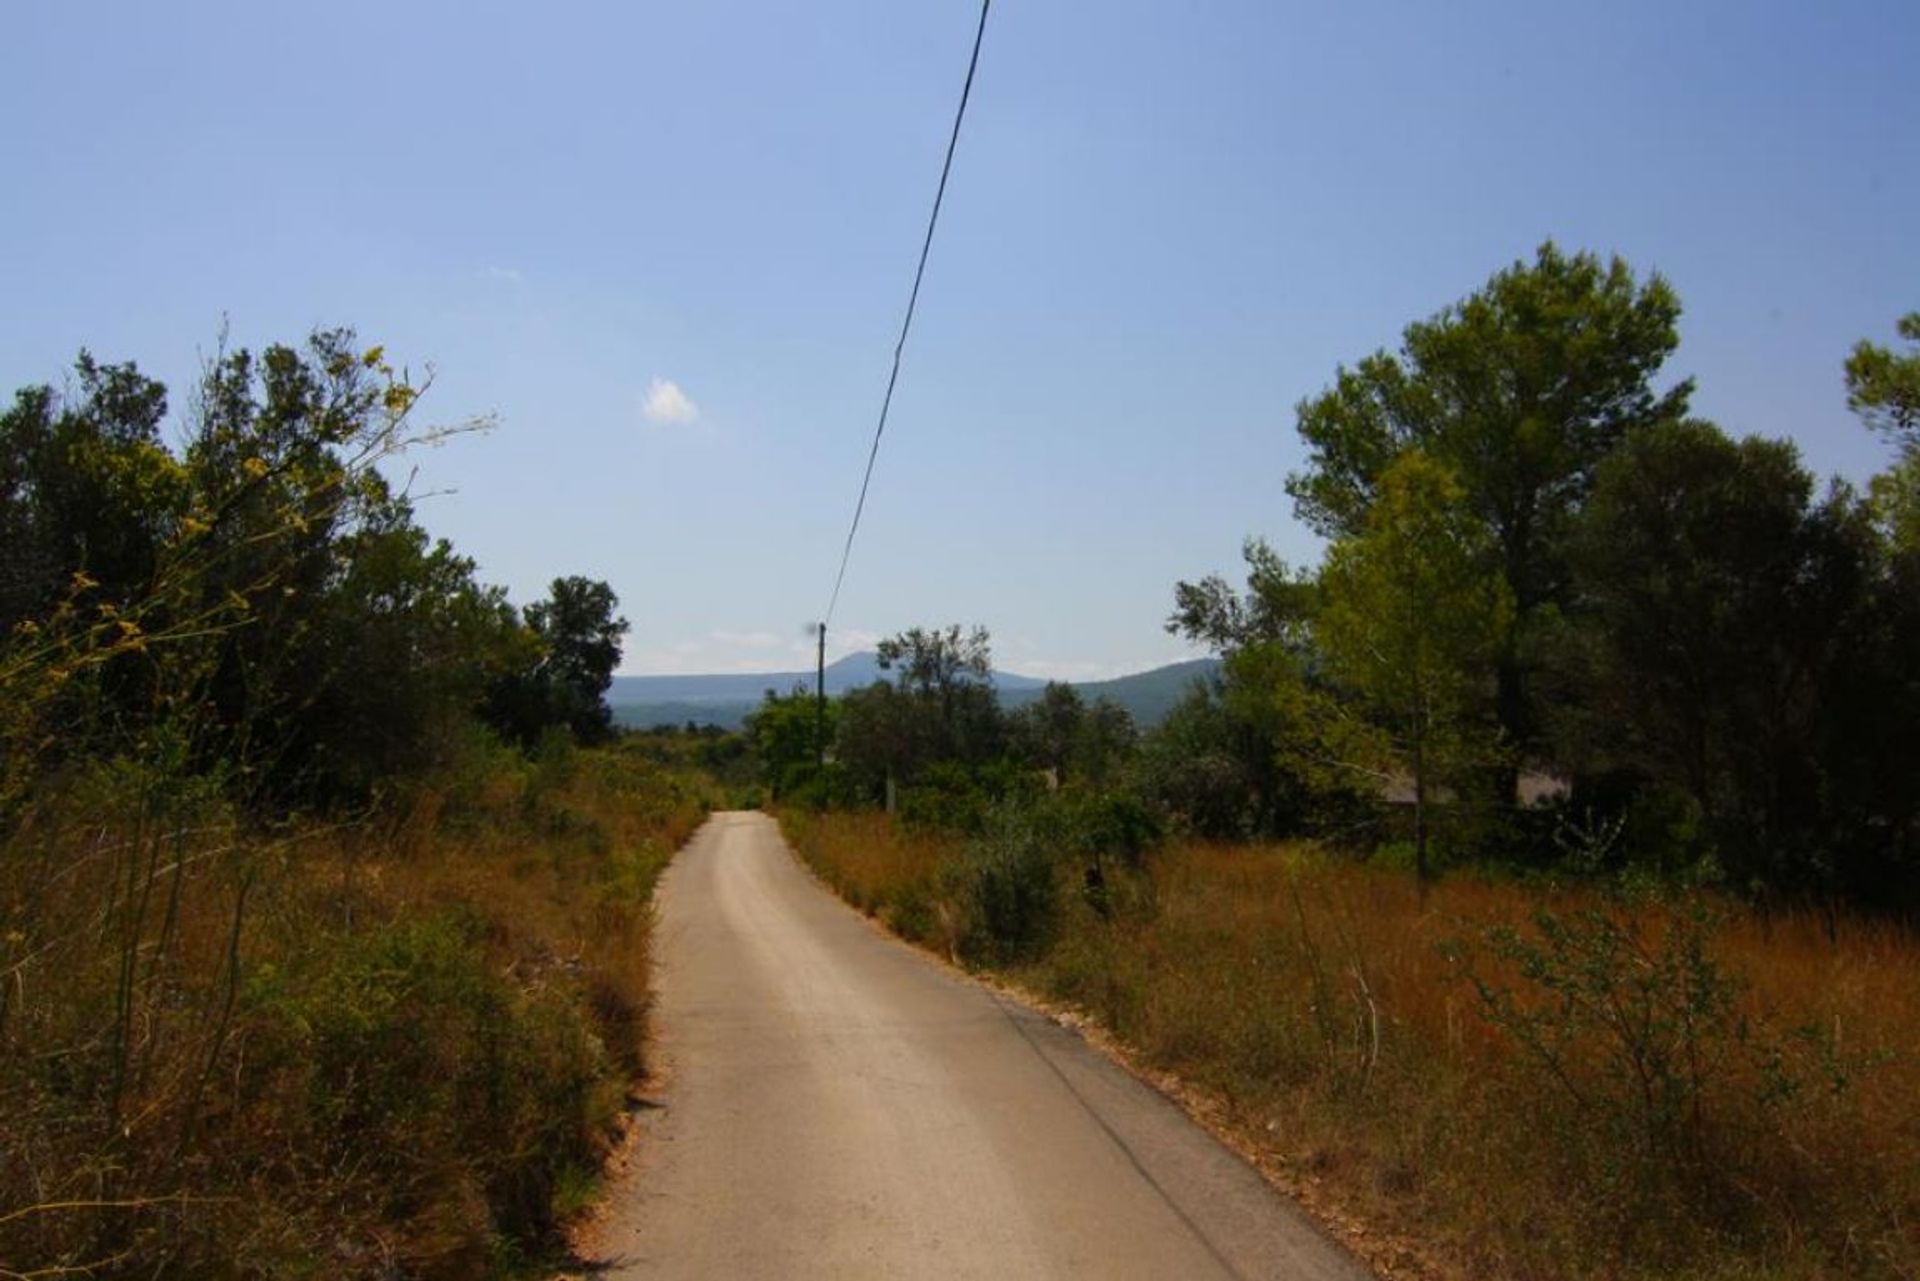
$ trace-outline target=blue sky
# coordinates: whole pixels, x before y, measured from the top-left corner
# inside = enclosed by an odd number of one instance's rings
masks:
[[[1003,666],[1042,675],[1107,675],[1185,656],[1161,630],[1175,579],[1237,569],[1241,538],[1260,532],[1298,561],[1317,556],[1281,488],[1299,458],[1293,404],[1548,237],[1665,273],[1687,305],[1673,374],[1698,378],[1697,410],[1737,432],[1792,436],[1816,471],[1864,478],[1887,454],[1846,412],[1839,365],[1848,347],[1920,305],[1918,6],[1905,3],[1101,3],[1001,0],[995,11],[893,416],[832,639],[835,652],[916,622],[984,622]],[[749,670],[801,665],[832,582],[977,13],[971,1],[645,4],[71,4],[24,0],[0,40],[1,254],[0,383],[57,382],[80,345],[184,387],[226,316],[235,342],[256,346],[343,322],[437,379],[425,411],[443,421],[493,411],[502,426],[418,457],[422,518],[525,602],[561,572],[609,579],[633,624],[625,671]]]

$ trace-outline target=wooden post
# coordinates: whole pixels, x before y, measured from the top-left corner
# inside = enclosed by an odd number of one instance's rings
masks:
[[[818,638],[816,684],[816,767],[824,770],[825,740],[824,651],[826,631],[826,625],[824,621],[818,625]]]

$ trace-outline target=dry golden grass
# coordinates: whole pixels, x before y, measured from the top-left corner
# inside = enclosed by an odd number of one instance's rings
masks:
[[[782,812],[779,819],[787,836],[809,854],[809,860],[838,893],[863,911],[884,916],[900,899],[937,892],[941,869],[953,846],[942,838],[909,834],[884,812],[817,814],[802,809]]]
[[[651,881],[705,812],[695,784],[614,750],[526,766],[501,753],[458,778],[419,788],[368,822],[261,830],[240,821],[210,795],[190,804],[142,776],[86,779],[46,796],[0,850],[0,1116],[0,1276],[63,1268],[94,1276],[511,1276],[561,1215],[583,1199],[632,1080],[642,1067]]]
[[[1364,1253],[1389,1274],[1489,1277],[1914,1278],[1920,1263],[1920,939],[1891,924],[1818,918],[1709,905],[1718,923],[1697,924],[1693,906],[1459,875],[1421,893],[1411,877],[1301,847],[1178,845],[1161,851],[1108,920],[1074,901],[1046,953],[1008,977],[1094,1017],[1147,1068],[1173,1072],[1215,1102],[1217,1118],[1287,1182],[1342,1222]],[[846,897],[938,948],[951,942],[927,923],[962,908],[936,900],[955,842],[901,832],[880,815],[782,817],[800,852]],[[1525,957],[1549,954],[1536,916],[1544,910],[1573,942],[1545,976],[1527,977]],[[1567,991],[1590,998],[1586,1019],[1557,1018]],[[1473,981],[1511,997],[1503,1023]]]

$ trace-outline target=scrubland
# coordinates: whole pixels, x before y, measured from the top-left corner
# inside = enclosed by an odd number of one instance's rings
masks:
[[[504,749],[482,750],[460,770],[410,784],[358,818],[259,824],[224,804],[217,788],[175,782],[143,764],[94,763],[44,787],[0,853],[0,1276],[500,1277],[529,1270],[552,1243],[554,1225],[585,1204],[642,1062],[652,879],[705,812],[696,777],[617,747],[577,752],[558,740],[532,761]]]
[[[782,823],[802,856],[847,899],[913,940],[1085,1012],[1148,1070],[1175,1073],[1219,1124],[1389,1275],[1500,1277],[1893,1278],[1920,1276],[1920,942],[1899,926],[1854,918],[1757,912],[1735,903],[1607,885],[1455,874],[1423,891],[1407,870],[1356,861],[1303,844],[1169,844],[1132,871],[1109,867],[1096,894],[1070,860],[1038,864],[1045,901],[1013,948],[986,921],[1007,898],[994,870],[1014,866],[992,844],[903,828],[885,815],[784,813]]]

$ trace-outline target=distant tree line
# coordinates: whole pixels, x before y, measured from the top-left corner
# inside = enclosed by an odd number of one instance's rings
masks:
[[[878,661],[886,677],[827,702],[822,720],[813,692],[801,686],[785,695],[769,690],[760,709],[748,719],[747,734],[774,794],[826,803],[882,804],[890,788],[921,800],[936,791],[980,791],[991,797],[1012,790],[1104,784],[1132,751],[1137,735],[1130,713],[1109,699],[1085,700],[1073,686],[1054,681],[1033,701],[1013,711],[1003,710],[992,681],[991,642],[985,628],[916,627],[879,642]],[[827,768],[815,767],[824,747]]]

